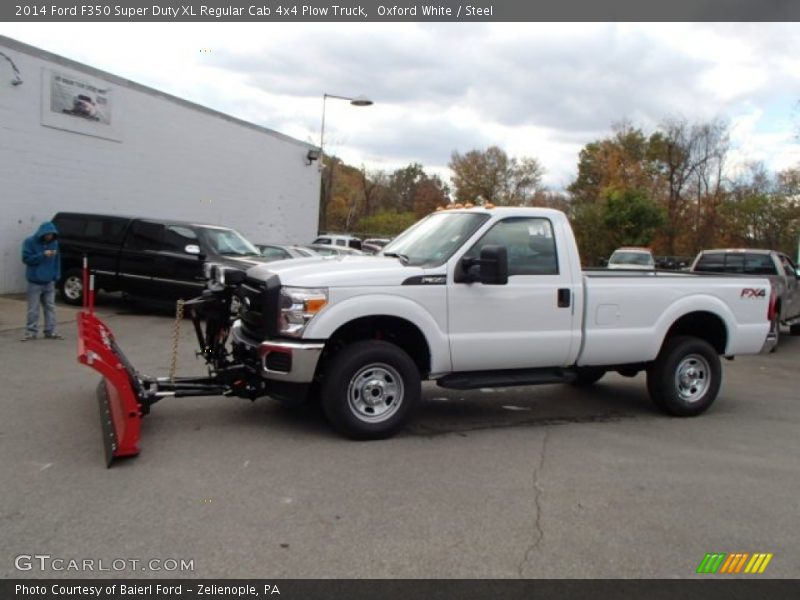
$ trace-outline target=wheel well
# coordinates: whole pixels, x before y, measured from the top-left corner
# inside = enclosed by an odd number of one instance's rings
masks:
[[[325,354],[347,345],[358,341],[374,339],[390,342],[403,349],[418,366],[421,375],[424,379],[430,371],[431,358],[429,346],[425,337],[418,327],[409,321],[398,317],[380,315],[360,318],[347,323],[336,330],[326,343]]]
[[[665,342],[674,336],[685,335],[691,336],[705,340],[714,347],[718,354],[724,354],[727,343],[728,334],[725,324],[720,317],[712,313],[700,311],[687,314],[676,321],[670,328],[665,337]]]

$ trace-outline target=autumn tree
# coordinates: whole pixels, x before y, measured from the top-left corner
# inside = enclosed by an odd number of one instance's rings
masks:
[[[544,170],[540,163],[534,158],[525,157],[520,159],[509,157],[500,147],[492,146],[484,150],[472,150],[463,155],[456,151],[452,153],[449,166],[453,174],[452,181],[454,186],[455,200],[461,203],[491,203],[503,205],[527,205],[539,187]]]
[[[649,156],[657,166],[665,182],[664,197],[667,221],[665,227],[665,249],[667,254],[674,254],[676,250],[693,251],[710,243],[716,218],[717,210],[722,201],[722,173],[728,148],[727,126],[720,120],[691,124],[684,119],[666,119],[649,139]],[[684,237],[680,249],[678,245],[680,236]]]
[[[788,170],[773,176],[762,163],[750,163],[733,181],[730,191],[722,208],[722,214],[725,221],[725,242],[730,245],[781,250],[793,256],[796,249],[798,231],[800,231],[800,202],[797,195],[798,170]]]

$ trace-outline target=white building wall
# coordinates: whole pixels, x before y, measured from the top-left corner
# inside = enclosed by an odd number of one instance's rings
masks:
[[[24,291],[24,268],[20,259],[20,243],[42,223],[59,211],[80,211],[178,219],[235,227],[253,242],[307,243],[316,235],[319,205],[320,177],[315,163],[306,166],[306,155],[311,145],[215,112],[0,36],[0,51],[11,57],[20,71],[24,84],[11,86],[13,72],[7,61],[0,56],[0,294]],[[44,113],[50,110],[46,97],[50,70],[110,85],[112,100],[112,125],[119,142],[42,125]]]

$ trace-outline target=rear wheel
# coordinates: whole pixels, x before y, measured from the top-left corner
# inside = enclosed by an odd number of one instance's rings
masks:
[[[404,426],[419,401],[421,394],[421,380],[418,368],[405,351],[390,343],[374,340],[358,342],[344,348],[330,360],[320,389],[323,408],[330,423],[338,432],[353,439],[380,439],[390,437]]]
[[[64,302],[71,305],[81,305],[83,300],[83,275],[81,269],[69,269],[59,283],[59,295]]]
[[[707,342],[698,338],[683,336],[677,336],[666,341],[657,358],[647,371],[647,385],[651,399],[662,411],[675,416],[693,416],[701,414],[708,409],[717,397],[721,382],[721,364],[716,350]]]
[[[768,340],[775,340],[770,350],[770,354],[776,352],[778,344],[780,337],[780,318],[776,310],[776,314],[770,324],[770,329],[768,335]]]

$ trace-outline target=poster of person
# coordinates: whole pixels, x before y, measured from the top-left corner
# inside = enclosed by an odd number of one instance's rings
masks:
[[[111,126],[111,89],[107,86],[101,87],[91,82],[56,72],[51,72],[50,83],[50,107],[52,112],[69,115]]]

